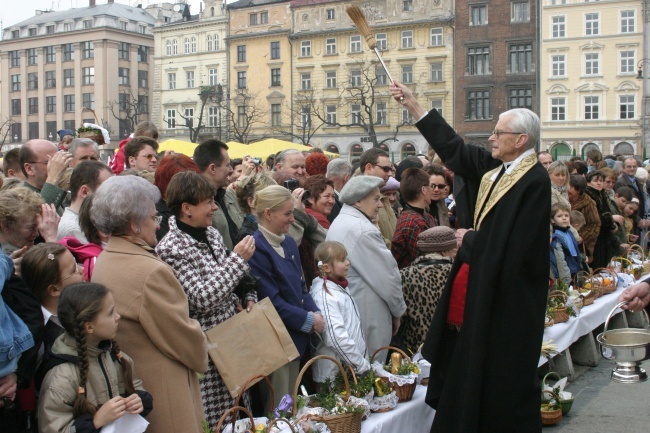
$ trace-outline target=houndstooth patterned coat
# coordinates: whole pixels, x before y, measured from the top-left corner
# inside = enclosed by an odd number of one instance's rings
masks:
[[[200,242],[178,228],[175,217],[170,217],[169,222],[169,231],[156,247],[157,254],[176,271],[177,277],[188,297],[190,317],[196,319],[206,331],[236,314],[237,296],[232,292],[243,276],[250,269],[244,258],[233,252],[228,252],[218,231],[212,227],[207,227],[207,237],[214,252],[215,258],[206,244]],[[200,383],[204,410],[210,428],[214,431],[218,420],[223,413],[234,405],[234,401],[219,374],[213,362],[209,359],[208,369]],[[255,291],[248,294],[247,300],[258,301]]]

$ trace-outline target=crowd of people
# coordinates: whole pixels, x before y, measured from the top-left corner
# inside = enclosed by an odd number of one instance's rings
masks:
[[[541,339],[548,279],[570,281],[580,269],[603,267],[635,243],[645,244],[650,220],[647,173],[634,158],[612,157],[590,150],[587,160],[554,161],[548,152],[534,153],[539,137],[539,118],[526,109],[503,113],[491,138],[491,151],[464,142],[435,110],[423,111],[407,88],[396,82],[391,88],[394,97],[409,111],[434,151],[395,162],[380,148],[370,148],[353,163],[344,158],[329,159],[320,151],[285,150],[262,161],[256,158],[229,159],[227,144],[210,138],[198,145],[192,156],[159,151],[157,127],[149,122],[141,122],[107,165],[101,161],[99,148],[93,140],[67,137],[58,144],[34,139],[4,154],[0,209],[0,276],[3,282],[0,315],[0,423],[7,432],[94,432],[126,415],[146,417],[153,432],[201,432],[204,420],[213,431],[221,415],[235,403],[208,353],[205,332],[239,313],[249,313],[259,299],[270,298],[301,356],[269,375],[273,393],[264,385],[245,393],[242,404],[255,409],[273,407],[293,388],[302,364],[315,355],[332,355],[362,375],[370,368],[369,357],[388,345],[423,354],[433,365],[426,402],[438,409],[432,431],[483,431],[533,428],[540,420],[530,409],[539,398],[533,381]],[[319,361],[305,386],[314,390],[337,373],[331,364]],[[496,394],[515,395],[519,410],[504,417]],[[494,356],[510,355],[513,377],[504,381]],[[643,287],[631,297],[649,298]],[[524,292],[529,301],[513,303]],[[538,266],[550,257],[549,269]],[[375,358],[386,359],[386,350]]]

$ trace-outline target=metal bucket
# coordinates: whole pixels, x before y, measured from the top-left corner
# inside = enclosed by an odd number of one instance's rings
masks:
[[[606,319],[603,332],[597,336],[597,340],[600,346],[601,351],[601,355],[605,358],[616,362],[616,368],[613,369],[611,379],[618,382],[627,383],[636,383],[645,381],[648,377],[644,369],[640,367],[640,363],[645,360],[650,359],[650,331],[644,329],[628,328],[608,330],[609,321],[615,311],[628,302],[621,302],[613,308]],[[646,321],[648,318],[647,313],[642,310],[646,316]]]

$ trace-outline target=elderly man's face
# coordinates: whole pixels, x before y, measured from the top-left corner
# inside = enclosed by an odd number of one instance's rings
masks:
[[[88,160],[99,160],[99,154],[95,150],[93,146],[78,146],[73,154],[73,158],[71,163],[71,167],[76,167],[81,161]]]
[[[29,183],[41,190],[47,179],[47,168],[49,160],[56,154],[57,148],[53,143],[43,140],[34,140],[34,142],[29,145],[34,153],[34,160],[26,162],[26,170],[28,174]]]
[[[543,153],[539,155],[538,156],[538,161],[547,169],[553,161],[553,159],[551,155],[547,153]]]
[[[504,162],[509,162],[514,161],[522,152],[523,146],[527,141],[527,134],[514,130],[510,125],[513,116],[503,116],[498,122],[493,133],[488,139],[492,145],[492,157],[500,160]]]
[[[633,159],[629,158],[624,161],[624,166],[623,168],[625,173],[629,176],[633,177],[636,175],[637,167],[637,161]]]
[[[278,171],[285,173],[296,179],[304,178],[306,174],[306,170],[305,157],[300,153],[291,153],[286,156],[283,163],[278,164]]]

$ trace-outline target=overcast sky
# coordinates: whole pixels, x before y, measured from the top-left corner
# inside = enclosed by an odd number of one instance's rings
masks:
[[[3,28],[11,26],[27,19],[35,15],[35,10],[52,10],[56,11],[85,7],[89,6],[89,0],[11,0],[2,0],[2,11],[0,14]],[[113,0],[117,3],[129,4],[133,6],[141,4],[145,7],[149,5],[163,3],[165,0]],[[199,5],[201,0],[186,0],[191,6],[190,10],[194,14],[199,13]],[[96,0],[96,4],[103,4],[108,2],[108,0]],[[175,3],[177,0],[167,0],[167,2]],[[9,4],[19,6],[14,8]]]

